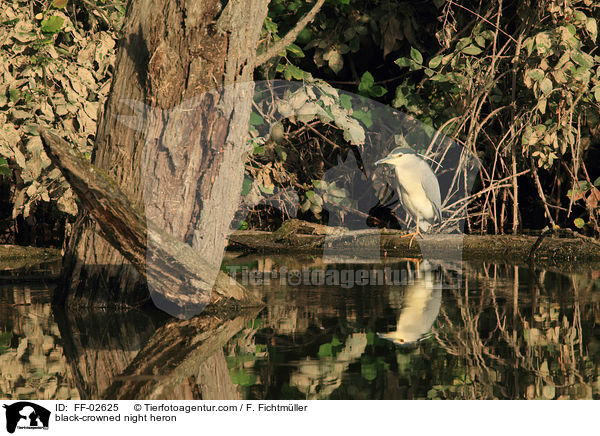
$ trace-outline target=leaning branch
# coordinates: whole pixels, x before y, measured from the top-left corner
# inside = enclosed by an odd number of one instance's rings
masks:
[[[187,244],[173,237],[148,220],[145,215],[135,207],[112,179],[101,170],[92,165],[76,151],[72,149],[66,141],[45,129],[39,129],[46,154],[61,171],[79,198],[83,206],[100,226],[102,236],[128,260],[148,282],[153,293],[153,299],[160,298],[161,303],[168,303],[170,313],[181,318],[188,318],[201,312],[205,306],[223,298],[236,300],[243,305],[255,305],[252,297],[243,288],[205,261],[197,251]]]
[[[306,25],[312,21],[326,0],[318,0],[313,7],[303,18],[299,20],[295,27],[289,31],[286,35],[274,44],[263,53],[257,55],[256,59],[255,66],[260,66],[279,53],[295,41],[298,35],[306,26]]]

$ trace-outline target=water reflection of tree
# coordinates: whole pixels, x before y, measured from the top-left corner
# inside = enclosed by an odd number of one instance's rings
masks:
[[[457,304],[446,304],[442,310],[434,334],[437,342],[453,359],[455,377],[451,380],[442,380],[427,393],[430,398],[590,398],[598,392],[597,380],[598,356],[594,351],[598,348],[594,332],[598,311],[598,290],[592,276],[563,276],[515,267],[504,267],[496,265],[485,265],[475,273],[479,276],[475,281],[466,279],[463,289],[451,291],[447,297]],[[552,290],[545,288],[544,280],[553,280]],[[512,286],[506,287],[506,277],[512,278]],[[448,312],[453,306],[457,311],[456,315]]]

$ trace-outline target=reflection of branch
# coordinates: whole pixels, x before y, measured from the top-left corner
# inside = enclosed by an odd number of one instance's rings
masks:
[[[104,398],[121,399],[132,399],[136,398],[155,399],[174,391],[180,385],[187,382],[191,376],[197,376],[202,363],[217,353],[222,351],[223,346],[252,319],[256,317],[260,309],[241,311],[239,316],[233,319],[226,319],[215,316],[203,316],[184,321],[173,321],[158,329],[142,348],[120,377],[116,377],[114,382],[103,394]],[[229,380],[221,380],[223,384]]]
[[[326,0],[318,0],[313,7],[303,18],[299,20],[295,27],[289,31],[286,35],[261,54],[256,57],[255,66],[259,66],[263,64],[283,50],[295,41],[299,33],[305,28],[308,23],[312,21]]]

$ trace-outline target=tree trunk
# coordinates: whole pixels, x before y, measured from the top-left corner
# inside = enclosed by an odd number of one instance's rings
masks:
[[[222,11],[219,0],[159,0],[155,1],[131,0],[118,50],[115,74],[110,95],[100,119],[92,163],[114,179],[125,194],[156,225],[175,238],[193,246],[214,269],[216,275],[205,279],[214,282],[222,257],[231,220],[238,204],[243,178],[243,166],[247,148],[246,140],[253,93],[252,77],[260,31],[267,12],[268,0],[230,0]],[[68,282],[56,299],[70,306],[137,306],[148,299],[148,289],[139,274],[129,262],[99,234],[99,227],[84,213],[76,222],[66,253],[63,272]],[[147,259],[151,259],[152,249],[149,245]]]

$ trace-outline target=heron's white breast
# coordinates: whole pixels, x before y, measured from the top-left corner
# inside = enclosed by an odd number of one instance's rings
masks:
[[[401,188],[400,191],[402,198],[402,202],[410,214],[414,217],[418,216],[427,221],[433,221],[435,214],[434,207],[424,191],[421,180],[423,173],[420,171],[421,163],[419,158],[410,156],[404,156],[411,159],[407,163],[395,168],[396,177]],[[423,230],[428,231],[424,227]],[[426,225],[427,229],[430,226]]]

